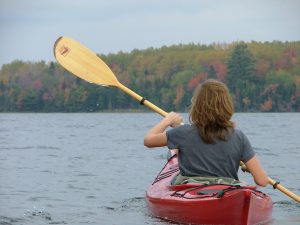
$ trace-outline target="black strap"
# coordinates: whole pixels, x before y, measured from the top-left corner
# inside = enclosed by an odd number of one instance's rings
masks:
[[[144,105],[144,101],[146,100],[143,96],[140,102],[140,105]]]
[[[281,183],[277,181],[277,182],[274,183],[273,188],[276,189],[278,184],[279,184]]]

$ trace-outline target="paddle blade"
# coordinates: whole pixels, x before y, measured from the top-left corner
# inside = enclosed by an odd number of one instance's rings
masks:
[[[69,38],[65,37],[61,37],[56,40],[54,47],[54,55],[57,61],[66,69],[73,74],[91,83],[107,86],[118,86],[119,82],[109,67],[93,52],[81,44]]]

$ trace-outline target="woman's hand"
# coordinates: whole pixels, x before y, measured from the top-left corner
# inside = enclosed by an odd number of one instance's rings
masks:
[[[171,112],[163,119],[168,122],[167,123],[167,124],[172,127],[175,127],[179,125],[183,122],[183,119],[181,115],[177,113],[173,112]]]

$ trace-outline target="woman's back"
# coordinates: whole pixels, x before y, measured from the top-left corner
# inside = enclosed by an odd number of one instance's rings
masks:
[[[240,161],[247,161],[254,156],[254,152],[247,138],[242,131],[235,129],[229,134],[226,141],[216,140],[214,144],[210,144],[204,143],[199,134],[197,127],[190,125],[184,125],[167,131],[168,147],[171,149],[179,149],[179,166],[181,175],[186,176],[200,176],[223,177],[229,177],[238,180],[237,170],[238,171]]]

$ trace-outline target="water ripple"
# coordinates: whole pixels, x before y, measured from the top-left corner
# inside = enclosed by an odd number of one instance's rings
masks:
[[[150,113],[142,114],[112,114],[106,113],[84,114],[78,114],[2,114],[3,122],[0,129],[0,199],[0,225],[21,225],[67,224],[125,224],[138,225],[142,224],[157,225],[169,224],[158,219],[154,219],[148,216],[146,203],[143,197],[147,188],[167,160],[166,147],[155,151],[146,151],[142,143],[145,132],[159,120],[158,116]],[[300,179],[299,175],[300,145],[299,133],[300,127],[300,114],[238,114],[234,119],[248,137],[268,175],[295,193],[300,194]],[[273,217],[278,224],[291,224],[290,221],[299,221],[299,205],[280,192],[269,187],[264,190],[271,195],[274,202]],[[34,203],[40,205],[32,209]]]
[[[17,218],[13,218],[5,216],[0,216],[0,225],[10,225],[17,224],[21,224],[26,221],[25,219]]]

